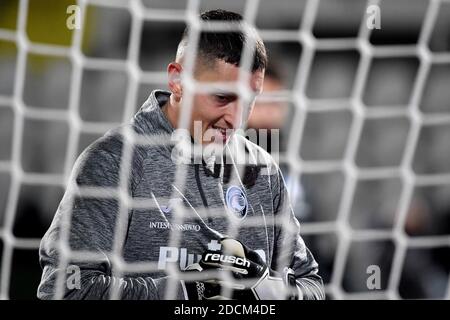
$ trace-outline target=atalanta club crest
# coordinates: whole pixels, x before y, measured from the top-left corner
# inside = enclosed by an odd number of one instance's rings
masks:
[[[236,217],[240,219],[244,219],[247,213],[248,203],[246,195],[242,189],[236,186],[232,186],[227,189],[226,195],[226,204],[228,208],[233,214]]]

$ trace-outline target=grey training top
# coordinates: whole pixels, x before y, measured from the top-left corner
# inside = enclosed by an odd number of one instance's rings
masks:
[[[294,270],[298,285],[305,299],[324,299],[322,280],[318,274],[318,265],[300,237],[300,226],[290,206],[283,178],[277,165],[266,151],[239,135],[233,135],[228,145],[240,146],[249,159],[242,174],[238,174],[240,166],[202,163],[175,163],[182,158],[176,156],[173,144],[168,144],[174,131],[161,109],[169,98],[170,92],[155,90],[130,123],[111,131],[88,147],[79,157],[72,172],[70,185],[75,185],[79,188],[68,187],[49,228],[42,240],[39,254],[43,272],[37,295],[41,299],[53,299],[58,285],[63,285],[63,297],[67,299],[108,299],[112,286],[119,286],[122,299],[166,299],[166,287],[175,287],[176,298],[185,300],[185,294],[169,270],[183,270],[186,266],[198,261],[205,249],[214,249],[221,237],[232,236],[258,252],[272,269],[279,271],[288,266]],[[130,159],[123,159],[130,144],[125,142],[124,129],[133,132],[138,142],[132,150]],[[121,254],[124,268],[118,278],[112,252]],[[241,195],[238,204],[226,201],[228,190]],[[117,190],[127,191],[133,203],[125,203],[118,197]],[[72,254],[67,261],[59,250],[63,242]],[[185,177],[185,184],[180,184],[176,178],[177,168]],[[125,185],[119,183],[123,174],[129,172],[129,179]],[[233,162],[236,156],[232,148],[225,148]],[[108,188],[106,189],[88,189],[101,192],[83,192],[84,188]],[[73,276],[74,270],[80,270],[79,278]],[[87,250],[93,255],[85,255]]]

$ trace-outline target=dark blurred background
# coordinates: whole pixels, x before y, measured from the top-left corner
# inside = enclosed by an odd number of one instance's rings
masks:
[[[366,30],[368,2],[361,0],[259,0],[255,20],[268,48],[270,63],[264,88],[267,99],[258,102],[248,126],[259,129],[280,129],[281,163],[305,240],[318,261],[329,299],[375,299],[426,298],[449,299],[450,239],[450,1],[380,0],[381,29]],[[41,274],[37,249],[41,238],[49,226],[64,191],[64,185],[74,161],[84,148],[108,130],[129,119],[125,110],[129,103],[137,111],[153,89],[166,87],[165,68],[174,56],[181,33],[186,25],[187,1],[140,0],[87,1],[79,48],[83,58],[81,66],[70,50],[75,48],[73,32],[66,27],[66,8],[77,1],[66,0],[0,0],[0,298],[34,299]],[[229,9],[244,14],[247,4],[245,0],[200,0],[198,11],[217,8]],[[381,290],[369,290],[366,285],[369,265],[379,265],[381,272]],[[137,89],[131,86],[134,75],[126,63],[136,61],[139,79]],[[23,34],[18,27],[21,13],[25,22]],[[137,47],[137,56],[133,56],[132,44]],[[138,10],[130,10],[132,2]]]

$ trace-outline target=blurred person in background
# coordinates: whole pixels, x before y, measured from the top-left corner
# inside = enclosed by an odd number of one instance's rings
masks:
[[[271,56],[270,61],[265,74],[262,97],[257,100],[247,123],[247,128],[254,129],[258,131],[267,130],[267,141],[260,141],[259,145],[264,148],[270,153],[275,152],[285,153],[287,146],[291,127],[292,123],[288,120],[293,116],[293,110],[290,108],[289,103],[283,95],[287,88],[285,84],[283,69],[284,66],[276,56]],[[280,169],[282,170],[289,193],[292,205],[297,218],[301,220],[307,219],[310,211],[305,197],[305,193],[299,178],[289,169],[289,165],[285,163],[280,163]]]

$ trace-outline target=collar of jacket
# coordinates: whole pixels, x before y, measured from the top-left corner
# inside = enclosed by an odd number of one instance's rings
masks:
[[[234,165],[245,165],[242,181],[246,186],[252,186],[260,170],[260,166],[255,162],[254,157],[249,149],[245,138],[232,135],[226,145],[215,150],[205,157],[202,146],[194,142],[188,130],[175,130],[161,109],[168,102],[171,92],[164,90],[154,90],[133,118],[133,126],[137,134],[147,137],[154,142],[160,144],[166,154],[177,164],[201,164],[204,168],[206,174],[217,178],[222,176],[224,183],[228,183],[233,172]],[[238,158],[232,150],[240,150],[245,152],[250,163],[235,163]]]

